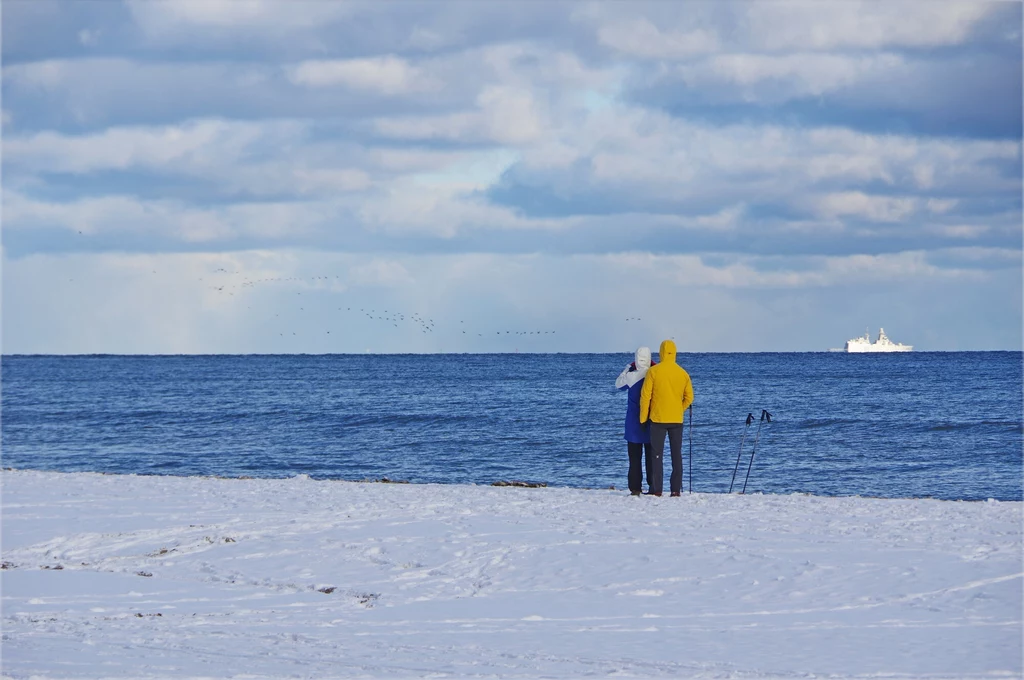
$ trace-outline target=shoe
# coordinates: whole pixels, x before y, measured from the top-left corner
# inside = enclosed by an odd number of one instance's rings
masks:
[[[662,496],[662,492],[649,492],[645,495],[650,495],[660,497]]]
[[[642,492],[640,491],[631,491],[631,496],[638,496],[642,494]]]
[[[679,492],[671,492],[670,495],[672,497],[677,497],[681,496],[681,493]]]

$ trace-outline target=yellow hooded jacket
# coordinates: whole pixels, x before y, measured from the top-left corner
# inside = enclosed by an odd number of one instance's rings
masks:
[[[663,340],[659,350],[659,363],[649,369],[645,378],[640,398],[640,408],[639,419],[642,424],[648,420],[659,423],[683,423],[685,410],[693,403],[693,393],[691,379],[687,372],[676,364],[676,346],[672,340]]]

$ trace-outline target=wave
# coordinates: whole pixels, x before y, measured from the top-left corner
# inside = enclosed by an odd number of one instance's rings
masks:
[[[797,424],[797,429],[813,429],[847,425],[855,425],[869,422],[861,419],[827,418],[825,419],[805,419]]]
[[[1009,421],[977,421],[975,422],[947,423],[934,424],[925,428],[925,431],[932,432],[951,432],[976,429],[981,428],[989,428],[1002,430],[1013,431],[1024,434],[1024,423]]]

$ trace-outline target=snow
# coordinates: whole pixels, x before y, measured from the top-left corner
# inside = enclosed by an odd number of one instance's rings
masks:
[[[309,677],[406,678],[574,678],[586,676],[702,678],[1020,678],[1022,671],[1022,504],[1018,502],[954,502],[925,499],[697,494],[676,498],[632,497],[620,490],[366,483],[289,479],[231,479],[7,471],[3,474],[2,673],[11,678]]]

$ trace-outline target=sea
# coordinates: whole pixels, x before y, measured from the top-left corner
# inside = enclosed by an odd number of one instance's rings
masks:
[[[283,478],[305,475],[315,479],[482,485],[505,482],[597,489],[626,488],[627,454],[623,435],[627,393],[614,389],[615,378],[633,357],[629,354],[521,354],[333,355],[89,356],[4,355],[0,364],[2,463],[5,468],[119,474]],[[797,353],[681,353],[677,361],[691,374],[696,398],[683,437],[683,492],[790,494],[965,500],[1022,501],[1022,448],[1024,442],[1021,352],[915,352],[895,354]]]

